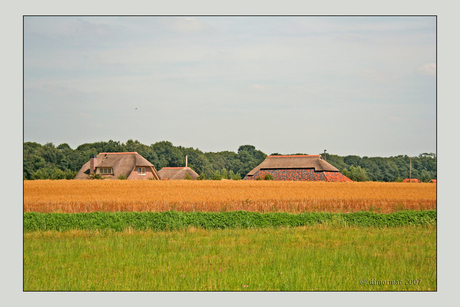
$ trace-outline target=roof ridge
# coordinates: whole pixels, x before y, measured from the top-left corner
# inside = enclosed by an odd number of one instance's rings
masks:
[[[136,152],[105,152],[103,153],[98,153],[101,154],[139,154]]]
[[[270,157],[319,157],[322,155],[269,155],[271,156],[267,156]]]
[[[190,167],[163,167],[163,169],[185,169]]]

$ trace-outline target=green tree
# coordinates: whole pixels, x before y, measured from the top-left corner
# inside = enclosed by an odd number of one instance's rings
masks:
[[[425,169],[420,172],[420,176],[419,180],[422,182],[428,182],[432,179],[430,173],[430,172],[426,171],[428,170],[425,170]]]
[[[220,172],[222,180],[223,179],[229,179],[228,172],[224,167]]]
[[[363,169],[359,166],[356,167],[352,166],[351,166],[349,171],[346,170],[346,168],[343,172],[343,174],[349,178],[354,181],[360,182],[364,181],[368,181],[369,179],[366,173],[365,169]]]
[[[155,152],[155,153],[160,159],[158,166],[159,169],[163,167],[176,167],[185,166],[185,156],[183,156],[180,150],[172,145],[172,143],[167,141],[160,141],[150,146]]]
[[[220,171],[214,171],[214,173],[212,175],[212,180],[220,180],[222,179],[222,175],[221,175]]]

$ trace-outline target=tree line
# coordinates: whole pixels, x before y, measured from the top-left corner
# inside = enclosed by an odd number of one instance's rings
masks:
[[[174,146],[171,142],[163,141],[148,145],[143,144],[136,140],[129,140],[125,143],[110,140],[106,142],[85,143],[73,150],[66,142],[57,146],[51,143],[41,144],[33,142],[25,142],[23,148],[23,180],[44,179],[73,179],[82,166],[89,160],[91,156],[103,152],[137,152],[154,165],[157,170],[166,167],[176,167],[185,166],[185,156],[188,156],[188,166],[200,175],[199,179],[241,179],[250,171],[262,162],[268,156],[251,145],[241,145],[237,151],[205,152],[190,147]],[[337,168],[345,175],[355,181],[400,181],[404,178],[409,178],[409,156],[403,155],[386,158],[376,157],[342,156],[327,154],[322,154],[324,159]],[[436,153],[425,153],[412,158],[411,177],[426,181],[436,178]]]

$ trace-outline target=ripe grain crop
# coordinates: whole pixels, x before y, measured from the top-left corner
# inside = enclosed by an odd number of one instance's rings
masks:
[[[191,212],[195,211],[214,212],[236,211],[240,210],[262,212],[288,212],[292,213],[313,212],[327,212],[342,213],[362,211],[370,211],[382,213],[388,213],[405,210],[436,210],[436,184],[420,183],[399,183],[353,182],[349,183],[315,182],[256,181],[129,181],[95,180],[91,181],[57,180],[35,180],[33,181],[24,181],[24,212],[54,212],[67,213],[90,212],[152,212],[173,211]]]

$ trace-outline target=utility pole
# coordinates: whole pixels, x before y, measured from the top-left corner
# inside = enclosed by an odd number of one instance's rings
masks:
[[[326,148],[324,151],[324,159],[326,162]]]

